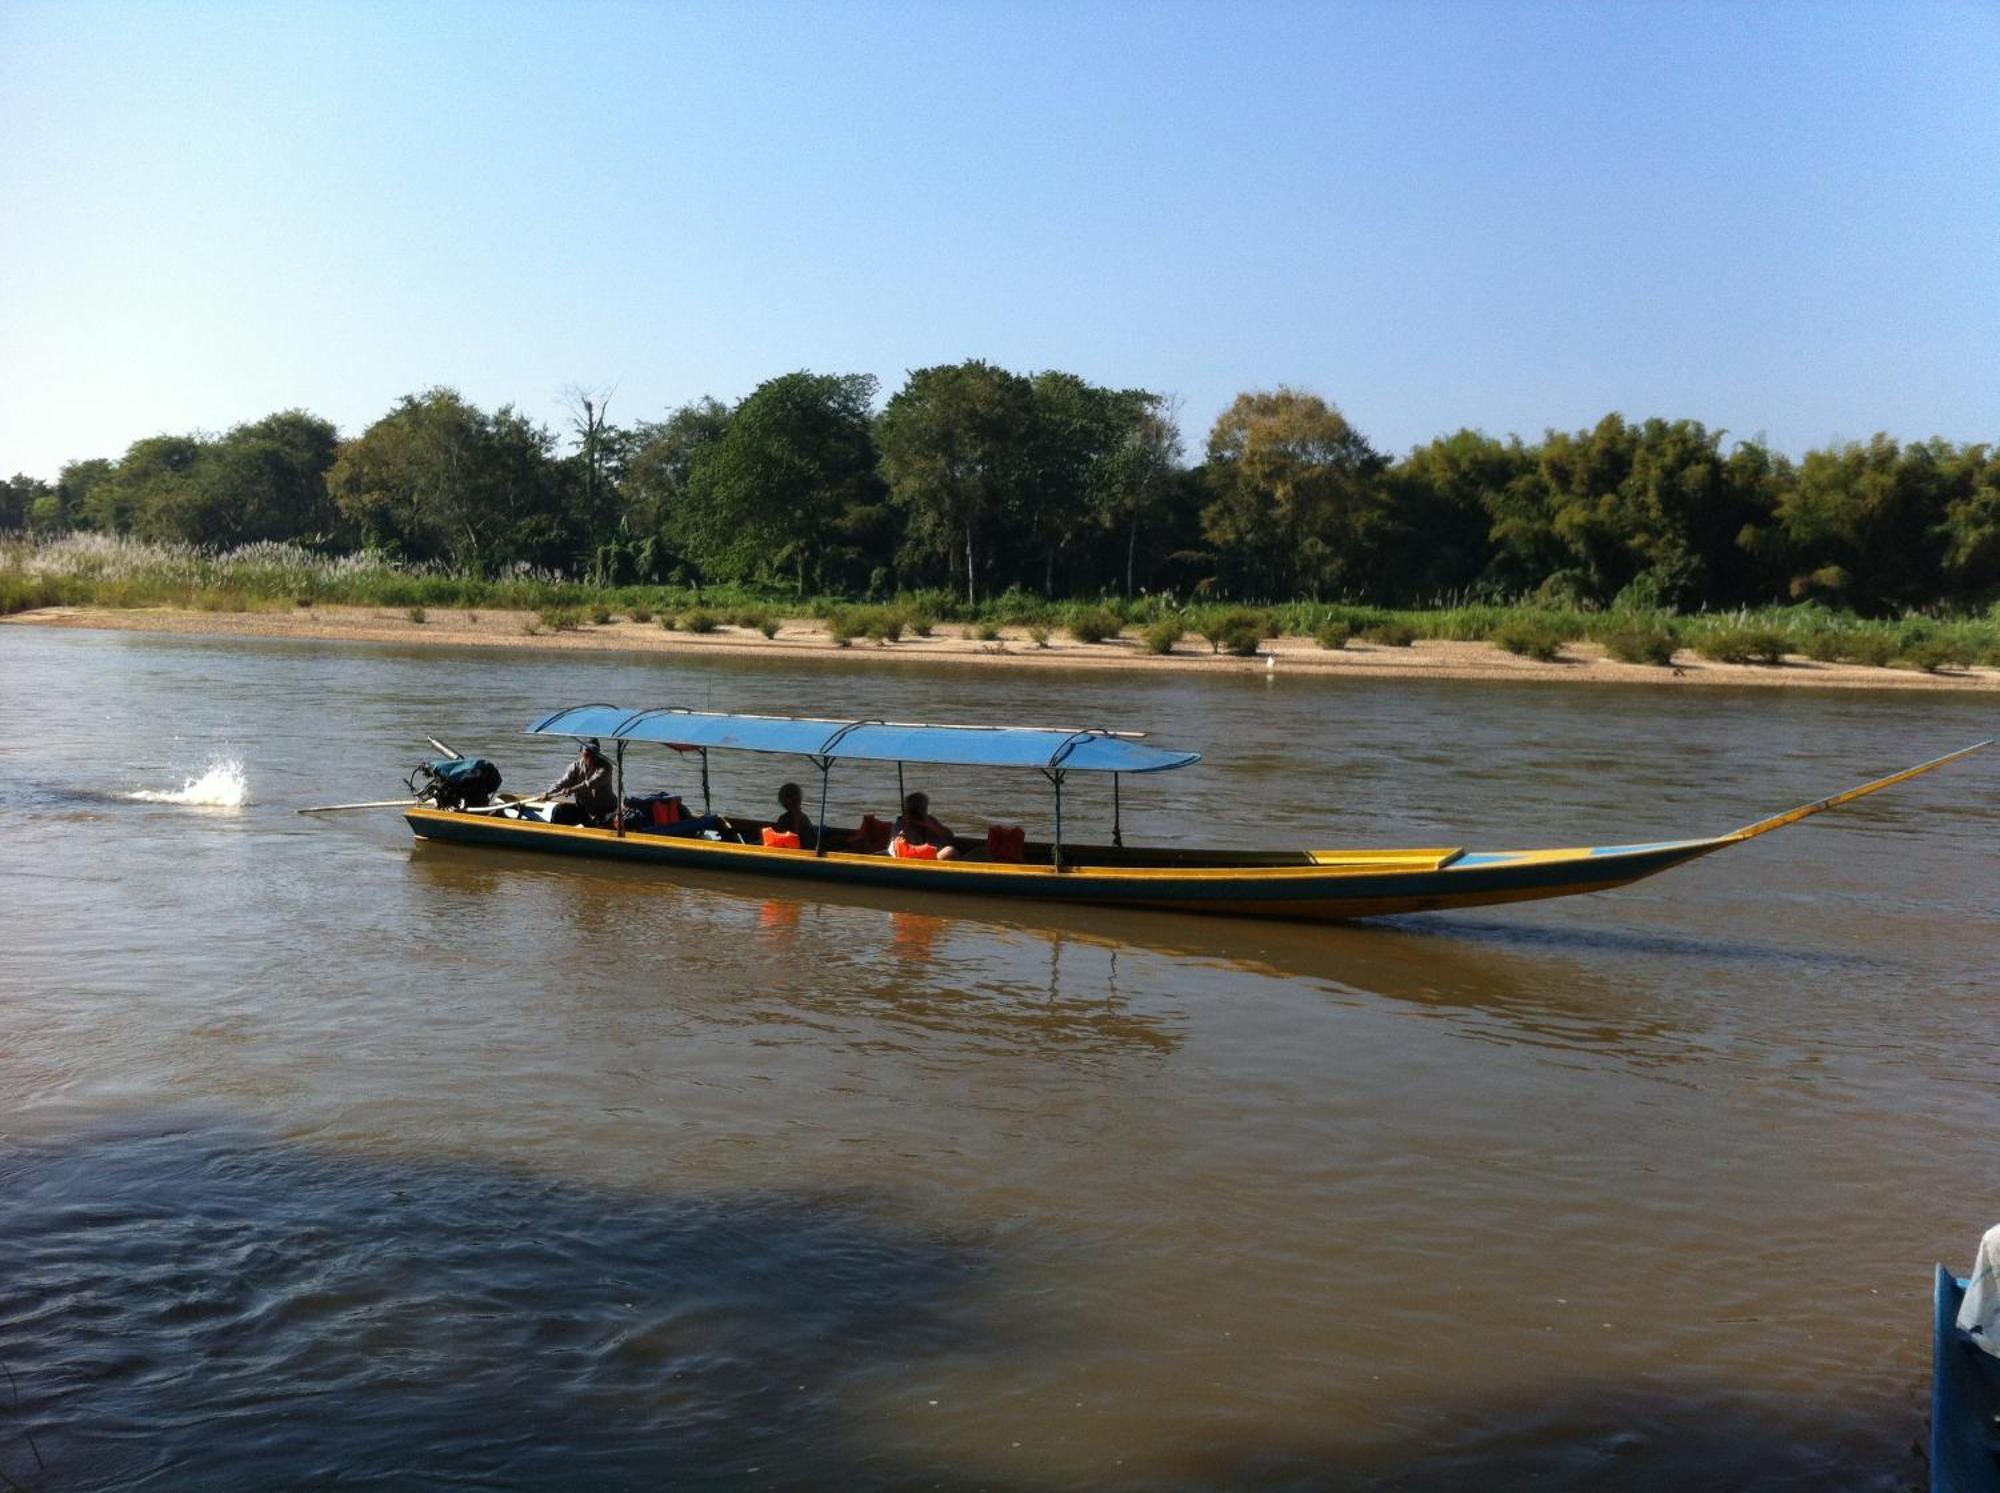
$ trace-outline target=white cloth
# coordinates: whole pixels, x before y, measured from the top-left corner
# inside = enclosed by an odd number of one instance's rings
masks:
[[[1959,1329],[1974,1335],[1972,1340],[1987,1353],[2000,1357],[2000,1224],[1986,1231],[1981,1241],[1956,1320]]]

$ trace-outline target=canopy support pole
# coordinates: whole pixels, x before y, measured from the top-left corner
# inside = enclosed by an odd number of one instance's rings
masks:
[[[1115,847],[1122,848],[1122,829],[1120,787],[1120,774],[1115,772],[1112,774],[1113,792],[1114,822],[1112,839]]]
[[[624,774],[624,761],[627,742],[621,739],[616,742],[614,761],[615,793],[614,832],[616,837],[623,838],[625,831],[624,825],[626,802]]]
[[[904,775],[904,764],[898,760],[897,767],[898,786],[897,813],[900,818],[905,812],[906,795]]]
[[[811,759],[820,771],[822,781],[819,805],[819,815],[816,826],[815,845],[816,858],[824,858],[827,854],[827,811],[830,771],[832,759]]]
[[[1043,769],[1045,775],[1054,786],[1054,837],[1051,848],[1053,869],[1059,874],[1065,870],[1062,853],[1062,786],[1064,775],[1063,771]]]
[[[701,783],[703,795],[705,815],[712,812],[712,802],[709,769],[708,750],[704,747],[699,749],[701,762]]]

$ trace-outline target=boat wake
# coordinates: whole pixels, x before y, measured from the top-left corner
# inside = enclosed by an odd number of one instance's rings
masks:
[[[201,777],[186,780],[179,790],[136,790],[125,795],[129,799],[143,802],[192,806],[237,808],[246,802],[247,782],[241,762],[227,761],[211,765]]]

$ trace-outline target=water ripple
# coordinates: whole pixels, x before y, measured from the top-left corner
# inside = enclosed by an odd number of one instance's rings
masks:
[[[10,1264],[0,1295],[0,1353],[20,1385],[16,1428],[32,1435],[53,1485],[69,1488],[159,1485],[262,1488],[316,1481],[467,1481],[493,1486],[655,1485],[664,1474],[733,1480],[754,1462],[770,1471],[808,1444],[835,1485],[843,1435],[836,1380],[963,1346],[978,1338],[966,1297],[988,1268],[984,1250],[908,1224],[883,1200],[852,1196],[610,1194],[465,1164],[394,1162],[320,1152],[225,1128],[178,1129],[14,1150],[0,1166],[9,1205]],[[33,1464],[0,1421],[0,1464],[18,1478]]]

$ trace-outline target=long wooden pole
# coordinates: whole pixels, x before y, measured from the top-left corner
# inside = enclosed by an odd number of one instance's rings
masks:
[[[294,810],[298,814],[312,814],[355,811],[395,807],[402,808],[415,807],[415,800],[392,800],[303,807]]]
[[[1994,744],[1995,738],[1987,738],[1970,746],[1843,792],[1749,824],[1721,838],[1734,842],[1752,839],[1825,811],[1836,808],[1952,763]]]
[[[819,815],[816,827],[815,850],[816,857],[824,857],[828,854],[826,824],[830,768],[832,764],[831,758],[815,762],[820,769],[822,780],[822,789],[819,801]]]
[[[510,808],[522,808],[536,806],[549,802],[548,795],[539,795],[531,798],[514,799],[478,807],[468,807],[455,811],[470,814],[487,814],[494,813]]]

